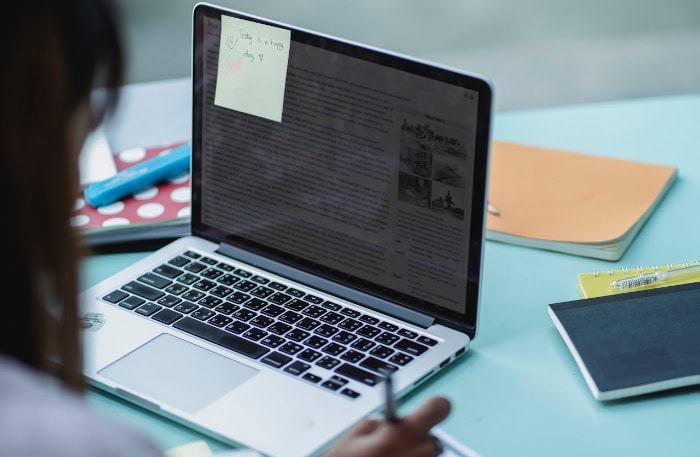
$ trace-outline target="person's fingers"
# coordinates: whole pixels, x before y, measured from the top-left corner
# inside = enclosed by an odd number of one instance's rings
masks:
[[[449,414],[451,410],[451,404],[445,397],[433,397],[427,400],[412,413],[403,418],[401,422],[409,422],[419,433],[427,433],[431,428],[444,420]]]
[[[374,419],[367,419],[361,421],[354,426],[348,431],[347,435],[354,436],[367,435],[372,433],[376,431],[382,425],[381,421]]]

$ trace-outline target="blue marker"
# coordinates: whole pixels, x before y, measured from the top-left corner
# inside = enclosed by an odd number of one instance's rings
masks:
[[[112,177],[92,184],[85,189],[84,196],[87,203],[94,207],[98,207],[110,204],[126,196],[142,190],[147,187],[163,180],[175,178],[190,168],[191,146],[186,144],[126,169],[121,171]]]

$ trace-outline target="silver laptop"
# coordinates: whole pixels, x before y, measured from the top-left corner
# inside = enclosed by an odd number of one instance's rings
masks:
[[[319,454],[354,423],[381,409],[383,370],[391,370],[399,396],[407,393],[465,353],[477,332],[482,272],[492,88],[485,78],[208,4],[197,4],[193,9],[192,203],[191,236],[178,239],[82,293],[86,375],[91,384],[224,442],[249,447],[269,456],[297,457]]]

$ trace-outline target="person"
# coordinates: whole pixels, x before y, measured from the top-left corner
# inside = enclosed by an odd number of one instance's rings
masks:
[[[0,30],[0,194],[5,197],[0,236],[5,242],[4,255],[5,313],[0,322],[0,455],[72,457],[93,456],[162,457],[163,452],[154,442],[129,425],[91,407],[85,396],[86,386],[81,373],[82,355],[78,321],[81,258],[90,253],[69,223],[79,188],[78,155],[87,134],[117,107],[125,64],[116,9],[106,0],[38,0],[13,4],[12,13],[2,14]],[[448,416],[451,406],[448,399],[434,396],[399,421],[390,423],[373,419],[363,420],[339,439],[325,452],[326,457],[420,456],[431,457],[440,451],[429,430]]]

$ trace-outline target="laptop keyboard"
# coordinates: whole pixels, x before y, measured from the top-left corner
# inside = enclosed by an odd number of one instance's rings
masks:
[[[278,281],[188,250],[104,296],[104,300],[145,317],[173,327],[223,347],[350,398],[357,398],[360,394],[349,387],[351,380],[370,386],[380,383],[386,370],[393,372],[412,362],[438,343],[437,339],[335,302],[284,284]],[[315,366],[329,371],[314,370]]]

